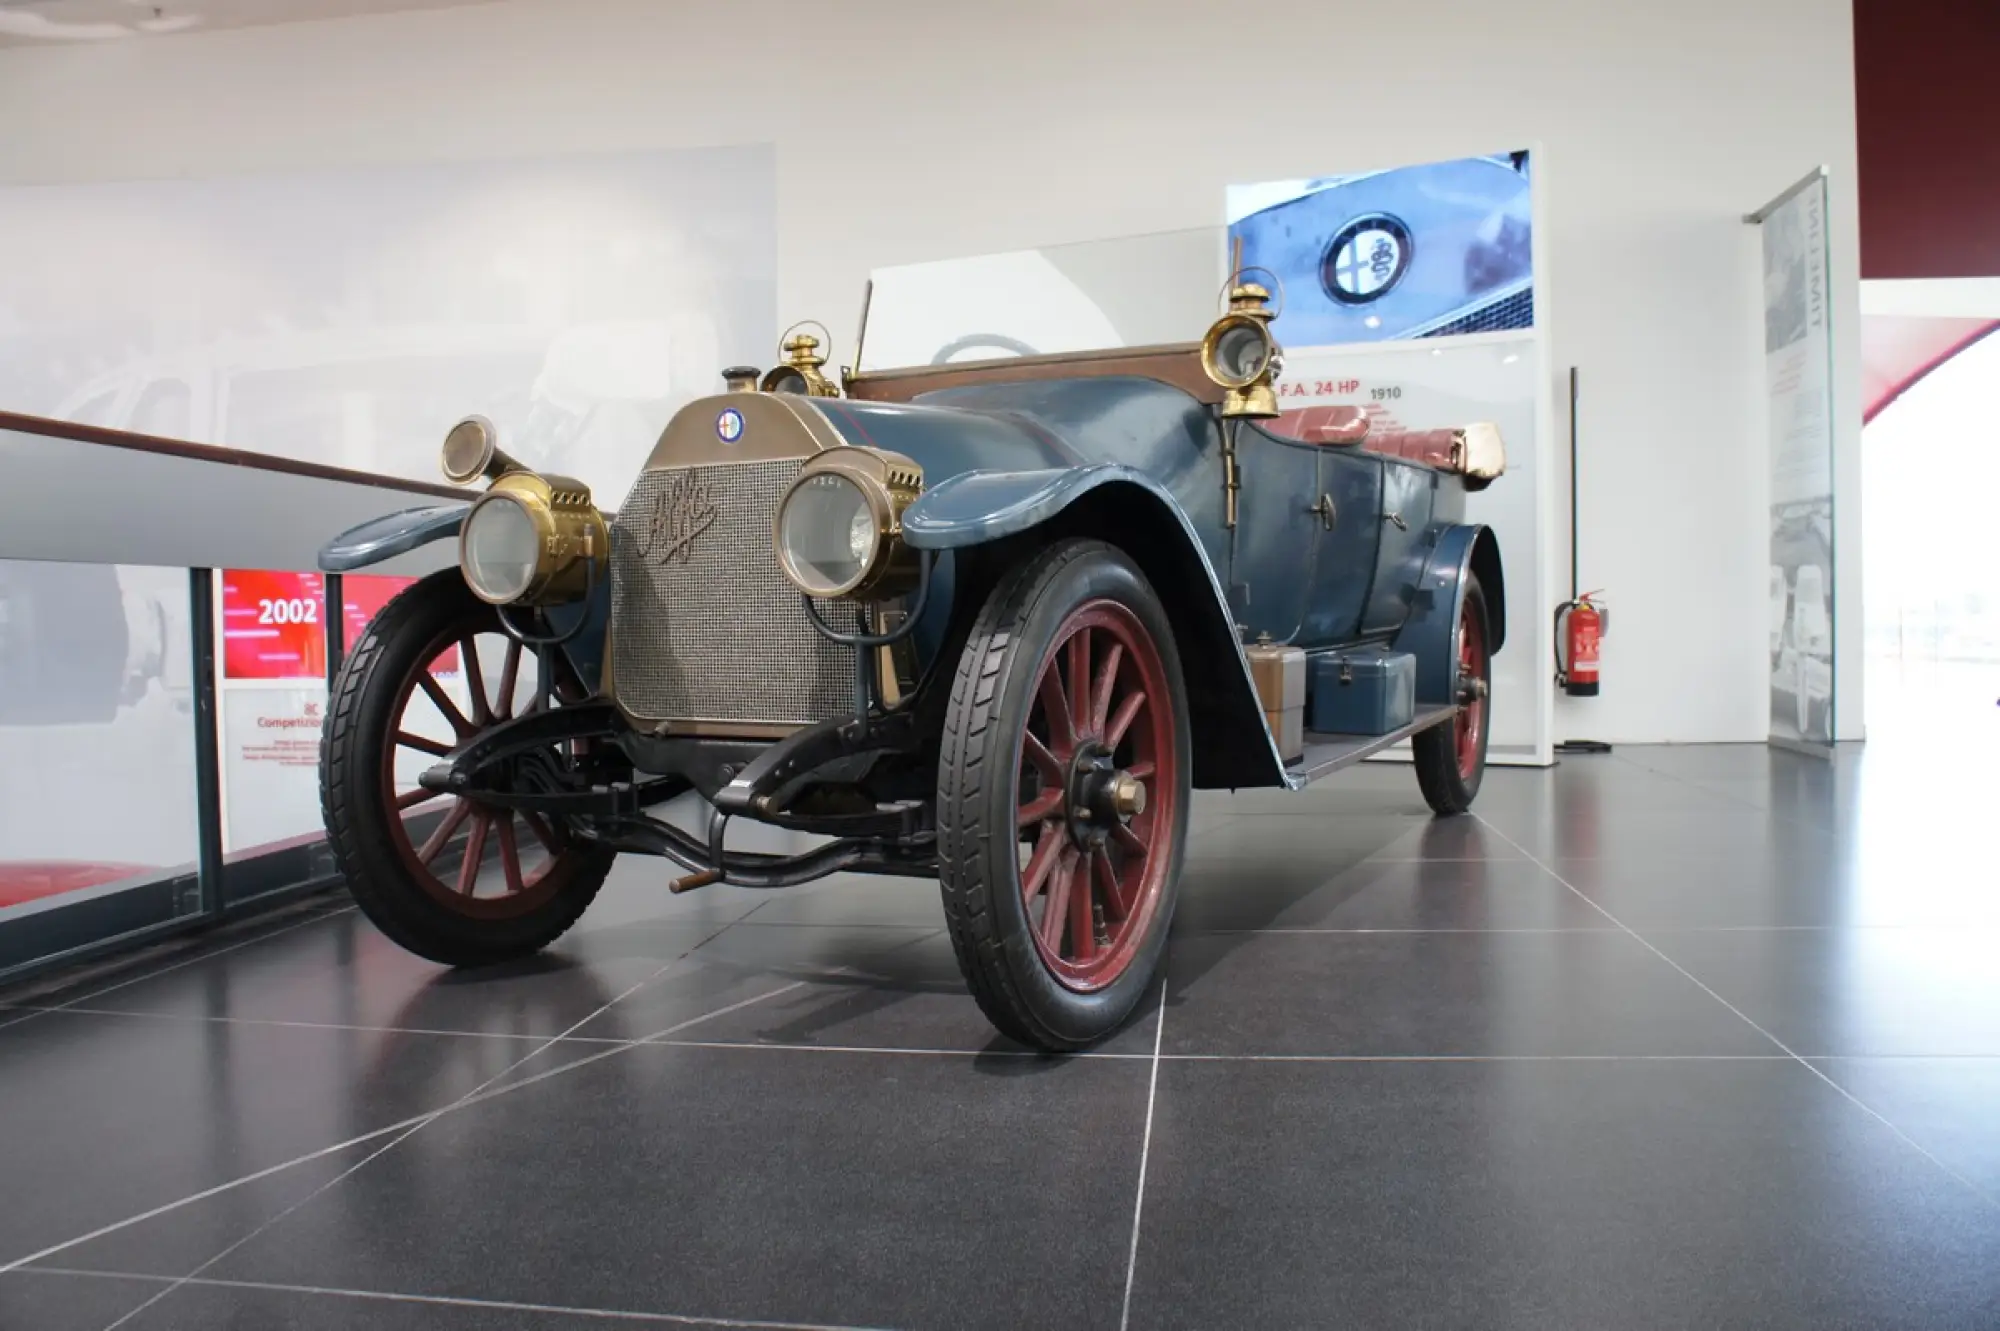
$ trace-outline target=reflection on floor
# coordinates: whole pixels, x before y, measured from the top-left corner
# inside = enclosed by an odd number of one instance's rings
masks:
[[[1044,1060],[998,1042],[963,992],[929,884],[853,879],[777,895],[718,888],[669,899],[656,865],[626,864],[583,925],[544,960],[497,974],[448,974],[398,952],[337,900],[185,956],[0,1013],[0,1327],[584,1327],[610,1319],[676,1325],[918,1328],[2000,1326],[2000,881],[1990,867],[1993,767],[1845,754],[1833,765],[1747,746],[1639,750],[1490,775],[1475,819],[1429,821],[1406,768],[1372,765],[1303,793],[1203,797],[1163,996],[1094,1056]]]

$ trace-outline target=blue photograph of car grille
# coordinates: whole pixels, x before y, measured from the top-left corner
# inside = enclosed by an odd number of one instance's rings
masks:
[[[1534,325],[1530,154],[1522,152],[1348,175],[1230,187],[1227,198],[1232,252],[1240,245],[1242,266],[1265,269],[1282,284],[1283,310],[1274,328],[1281,344],[1296,347],[1526,329]]]

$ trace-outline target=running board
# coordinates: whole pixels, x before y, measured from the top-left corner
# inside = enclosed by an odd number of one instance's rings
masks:
[[[1288,785],[1296,788],[1355,764],[1433,726],[1450,721],[1459,710],[1454,704],[1419,709],[1409,725],[1382,735],[1356,735],[1306,732],[1302,757],[1287,767]]]

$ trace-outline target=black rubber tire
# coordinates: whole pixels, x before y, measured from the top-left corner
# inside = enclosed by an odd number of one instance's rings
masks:
[[[391,715],[402,685],[423,662],[417,659],[447,629],[456,637],[501,630],[495,610],[473,596],[456,567],[427,576],[388,602],[346,658],[332,692],[321,748],[322,807],[329,840],[337,864],[362,912],[392,941],[421,957],[455,967],[488,965],[521,958],[541,950],[571,927],[593,900],[608,874],[616,852],[583,842],[570,842],[549,873],[560,876],[545,899],[517,916],[481,919],[451,910],[423,888],[397,852],[383,778],[383,751],[399,718]]]
[[[937,807],[941,894],[950,937],[968,988],[994,1027],[1017,1042],[1052,1053],[1083,1049],[1117,1030],[1140,1001],[1158,969],[1179,888],[1189,803],[1189,733],[1185,683],[1171,626],[1155,592],[1129,556],[1102,541],[1072,539],[1045,548],[1011,572],[991,594],[971,630],[952,688],[943,727]],[[1021,890],[1016,802],[1022,731],[1031,712],[1041,659],[1072,608],[1095,598],[1113,599],[1133,611],[1158,647],[1171,695],[1178,788],[1163,895],[1126,971],[1102,989],[1083,993],[1064,986],[1049,972],[1033,939]]]
[[[1412,742],[1414,766],[1421,793],[1438,816],[1454,816],[1468,812],[1483,782],[1492,722],[1492,708],[1490,694],[1478,742],[1478,764],[1469,780],[1460,773],[1455,740],[1455,727],[1449,722],[1414,735]],[[1483,590],[1476,575],[1469,574],[1465,596],[1470,613],[1476,615],[1481,628],[1482,676],[1491,684],[1491,625]],[[1453,638],[1454,668],[1456,673],[1457,634]]]

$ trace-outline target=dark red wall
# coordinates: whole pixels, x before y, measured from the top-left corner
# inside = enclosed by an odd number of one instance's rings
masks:
[[[1854,0],[1862,267],[1863,278],[2000,277],[2000,0]]]

